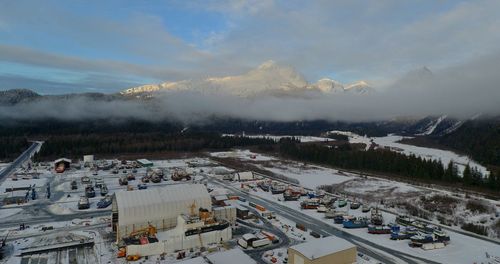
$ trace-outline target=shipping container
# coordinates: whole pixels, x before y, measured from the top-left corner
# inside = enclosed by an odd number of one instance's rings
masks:
[[[266,211],[265,207],[264,207],[260,205],[256,205],[255,208],[258,210],[263,212]]]
[[[265,238],[262,239],[259,239],[252,242],[252,247],[256,248],[266,246],[272,243],[271,242],[269,239]]]

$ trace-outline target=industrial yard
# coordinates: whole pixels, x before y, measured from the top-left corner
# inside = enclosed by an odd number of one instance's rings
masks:
[[[38,142],[11,164],[2,165],[0,223],[3,242],[1,263],[125,263],[131,261],[142,263],[203,263],[207,264],[240,263],[451,263],[500,263],[500,242],[496,238],[481,236],[461,230],[457,227],[442,225],[439,221],[411,216],[390,202],[381,203],[377,191],[383,192],[387,201],[399,196],[408,199],[416,195],[428,195],[432,190],[406,184],[365,177],[318,166],[305,165],[243,150],[208,153],[199,157],[163,160],[136,159],[132,160],[97,159],[89,154],[76,161],[65,158],[38,163],[32,162],[30,158],[43,144]],[[317,186],[337,186],[330,192]]]

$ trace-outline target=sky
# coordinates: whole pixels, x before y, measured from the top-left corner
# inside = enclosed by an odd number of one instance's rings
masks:
[[[391,0],[369,1],[352,0],[338,1],[329,0],[305,1],[243,0],[221,1],[199,0],[192,1],[72,0],[0,0],[0,90],[26,88],[45,94],[96,92],[111,93],[143,84],[241,74],[268,60],[292,66],[310,82],[326,77],[346,83],[358,80],[366,80],[373,84],[382,86],[424,66],[437,71],[469,64],[479,58],[494,57],[499,53],[500,41],[500,0],[458,1],[437,0],[407,1]]]

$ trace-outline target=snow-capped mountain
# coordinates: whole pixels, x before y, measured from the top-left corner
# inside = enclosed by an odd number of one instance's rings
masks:
[[[315,83],[309,84],[301,74],[291,67],[279,65],[273,61],[267,61],[256,68],[244,74],[232,76],[207,78],[202,80],[186,80],[175,82],[166,82],[158,84],[150,84],[128,89],[121,92],[122,95],[137,96],[150,95],[159,91],[195,91],[205,93],[210,93],[225,94],[246,97],[254,97],[264,95],[287,96],[300,96],[306,93],[347,93],[364,94],[373,90],[366,82],[362,81],[346,85],[331,79],[324,78]]]

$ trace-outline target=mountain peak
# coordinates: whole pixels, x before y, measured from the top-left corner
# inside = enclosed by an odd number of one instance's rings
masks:
[[[220,93],[234,95],[244,97],[251,97],[272,95],[273,96],[300,96],[307,91],[318,91],[322,93],[338,93],[353,92],[357,94],[362,94],[368,91],[370,88],[366,82],[362,81],[346,86],[339,82],[328,78],[324,78],[313,84],[309,84],[302,75],[290,66],[279,64],[273,60],[269,60],[264,62],[254,69],[240,75],[220,77],[210,77],[203,80],[194,82],[189,80],[174,82],[166,82],[159,84],[145,85],[129,89],[120,93],[123,95],[148,96],[159,91],[171,91],[190,90],[205,93]]]
[[[278,67],[278,64],[273,60],[268,60],[264,62],[257,67],[257,69],[261,70],[265,70]]]
[[[37,93],[31,90],[27,89],[12,89],[10,90],[0,91],[0,104],[15,104],[23,101],[32,100],[41,96]]]

